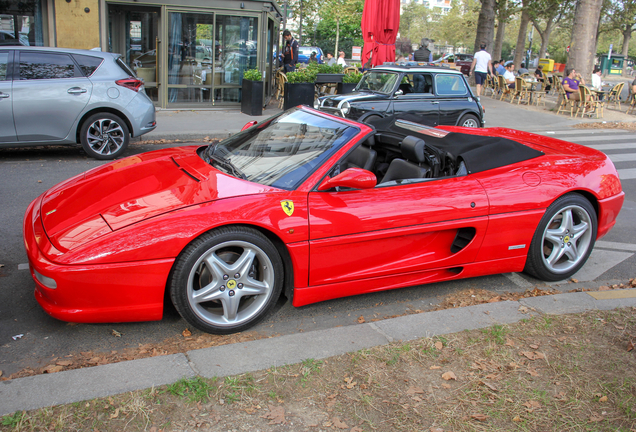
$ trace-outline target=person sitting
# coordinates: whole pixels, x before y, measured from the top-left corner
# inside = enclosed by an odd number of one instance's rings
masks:
[[[345,55],[344,51],[341,51],[340,50],[338,59],[336,63],[344,67],[348,67],[347,66],[345,59]]]
[[[529,73],[529,71],[525,66],[525,64],[526,63],[522,62],[519,69],[518,70],[518,75],[521,76],[522,76]]]
[[[514,89],[515,87],[516,78],[514,74],[514,64],[513,62],[509,62],[505,67],[505,71],[503,75],[504,79],[506,82],[509,88]]]
[[[310,62],[318,62],[317,57],[317,53],[314,51],[313,50],[310,56],[309,61]]]
[[[326,54],[327,58],[327,65],[329,66],[333,66],[335,63],[336,65],[336,60],[331,52],[329,52]]]
[[[538,66],[534,73],[535,78],[542,83],[546,82],[545,81],[545,76],[543,73],[543,65],[538,65]]]
[[[496,70],[499,75],[504,75],[506,70],[505,68],[504,61],[502,58],[498,63],[499,63]]]
[[[499,61],[495,60],[492,65],[493,72],[493,76],[495,76],[499,75],[499,70],[498,70],[500,63]]]
[[[576,73],[575,68],[566,69],[565,76],[562,81],[563,88],[566,93],[566,97],[571,100],[580,100],[579,84],[585,85],[584,81],[580,74]]]

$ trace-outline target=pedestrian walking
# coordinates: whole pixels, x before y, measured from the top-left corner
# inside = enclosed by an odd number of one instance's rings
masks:
[[[298,50],[299,46],[297,41],[294,39],[289,30],[283,30],[283,37],[285,41],[283,52],[283,65],[285,73],[294,71],[296,67],[296,63],[298,62]]]
[[[493,75],[491,59],[491,55],[486,50],[486,43],[480,43],[480,51],[474,54],[473,61],[470,68],[469,76],[474,72],[476,87],[477,99],[479,100],[481,93],[482,86],[485,85],[488,74]]]

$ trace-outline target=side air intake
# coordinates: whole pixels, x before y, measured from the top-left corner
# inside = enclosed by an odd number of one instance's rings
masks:
[[[476,229],[472,227],[466,227],[464,228],[460,228],[457,233],[455,238],[451,246],[451,252],[454,254],[460,251],[466,247],[472,240],[475,236],[476,232]]]

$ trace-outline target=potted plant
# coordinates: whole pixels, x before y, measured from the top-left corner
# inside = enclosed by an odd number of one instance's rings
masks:
[[[303,104],[309,106],[313,106],[315,90],[316,69],[307,67],[298,69],[295,71],[286,73],[287,81],[285,84],[284,93],[284,104],[283,108],[286,110],[295,106]]]
[[[257,69],[249,69],[244,71],[242,85],[241,112],[253,116],[261,116],[263,109],[263,88],[262,73]]]
[[[343,69],[342,65],[336,64],[331,66],[324,64],[319,64],[315,66],[316,70],[317,70],[315,84],[334,83],[341,83],[343,79]]]
[[[353,92],[356,87],[364,74],[357,72],[345,74],[342,82],[338,83],[337,92],[339,94],[349,93]]]

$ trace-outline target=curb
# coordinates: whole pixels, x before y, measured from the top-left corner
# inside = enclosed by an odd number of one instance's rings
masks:
[[[622,307],[636,307],[636,288],[611,290],[606,299],[598,300],[588,292],[561,294],[529,298],[421,313],[357,325],[353,325],[190,351],[185,353],[149,358],[22,378],[0,382],[0,417],[20,410],[31,410],[55,405],[66,404],[174,383],[184,377],[202,376],[207,378],[228,376],[296,363],[310,358],[320,359],[394,342],[482,328],[497,324],[511,324],[532,316],[547,314],[567,314],[598,310],[610,310]]]

